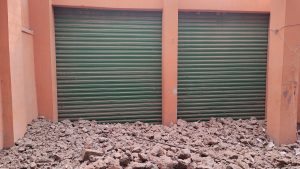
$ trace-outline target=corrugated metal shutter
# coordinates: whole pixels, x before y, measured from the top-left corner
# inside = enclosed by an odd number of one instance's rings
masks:
[[[56,46],[57,66],[58,106],[58,114],[60,120],[65,119],[75,120],[81,118],[81,119],[96,120],[100,122],[131,122],[135,121],[154,122],[161,122],[161,17],[161,12],[140,12],[118,11],[108,11],[81,9],[73,9],[55,8],[55,15]]]
[[[248,118],[252,116],[259,118],[264,118],[265,106],[265,93],[266,71],[269,15],[263,14],[229,14],[207,13],[187,13],[183,12],[179,14],[179,81],[178,94],[179,92],[178,117],[187,120],[206,120],[212,117],[221,117]]]

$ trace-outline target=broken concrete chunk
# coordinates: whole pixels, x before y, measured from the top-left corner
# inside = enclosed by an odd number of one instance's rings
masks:
[[[144,163],[132,162],[130,166],[132,169],[152,169],[152,168],[154,165],[150,162]]]
[[[88,149],[84,149],[82,153],[82,159],[81,157],[82,161],[84,161],[88,160],[91,155],[96,156],[101,156],[105,154],[103,153],[105,152],[96,150]]]
[[[122,156],[119,161],[121,166],[125,167],[129,164],[131,160],[130,157],[129,157],[126,155],[122,155]]]
[[[184,149],[180,150],[178,157],[180,159],[186,159],[191,157],[191,153],[189,149]]]
[[[148,161],[148,156],[147,155],[143,153],[139,153],[138,156],[141,161],[144,162]]]
[[[155,156],[161,156],[166,154],[166,151],[158,144],[157,144],[152,148],[150,153]]]

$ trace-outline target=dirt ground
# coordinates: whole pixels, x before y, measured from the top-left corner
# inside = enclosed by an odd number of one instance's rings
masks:
[[[168,127],[138,122],[131,124],[98,124],[95,122],[81,120],[76,122],[64,121],[56,123],[52,123],[40,118],[30,124],[24,138],[20,139],[13,147],[7,150],[0,150],[0,168],[46,168],[71,169],[75,168],[90,169],[155,169],[159,168],[164,169],[212,169],[269,168],[300,168],[300,139],[294,144],[277,147],[267,138],[265,131],[265,122],[253,119],[249,120],[213,119],[207,122],[198,122],[188,123],[179,119],[178,124]],[[84,150],[93,150],[95,154],[87,156],[83,160],[83,154]]]

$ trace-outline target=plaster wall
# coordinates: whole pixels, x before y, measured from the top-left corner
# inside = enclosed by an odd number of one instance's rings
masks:
[[[57,109],[56,74],[56,63],[54,35],[54,19],[52,5],[52,1],[48,0],[29,0],[29,9],[30,23],[34,32],[33,40],[34,46],[34,63],[35,61],[34,69],[36,77],[36,85],[38,109],[39,115],[51,120],[56,121],[57,119]]]
[[[26,130],[27,123],[37,116],[37,110],[36,97],[34,72],[33,47],[32,35],[28,32],[29,28],[28,5],[28,1],[26,0],[18,1],[20,0],[9,0],[8,2],[9,20],[8,18],[9,26],[9,43],[11,71],[12,91],[12,100],[13,112],[14,140],[22,137]]]
[[[12,125],[13,125],[12,121],[13,117],[12,117],[11,94],[11,86],[10,63],[9,51],[8,26],[8,16],[7,1],[0,0],[0,5],[0,58],[0,81],[1,93],[0,97],[1,103],[0,124],[1,122],[0,130],[1,134],[0,137],[1,143],[0,148],[4,147],[6,145],[13,142],[13,129]]]
[[[177,52],[178,46],[178,0],[165,0],[163,4],[163,10],[162,41],[162,98],[162,123],[165,125],[175,124],[177,121],[177,74],[178,50]]]
[[[300,26],[295,26],[300,23],[299,19],[300,11],[299,12],[300,1],[296,0],[272,0],[271,7],[271,14],[269,38],[269,42],[267,84],[267,131],[270,137],[278,144],[286,144],[295,142],[297,138],[296,131],[297,133],[297,116],[299,104],[298,96],[299,80],[299,50],[297,51],[300,44],[300,34],[299,36]]]
[[[26,109],[25,86],[24,87],[25,76],[24,72],[25,68],[24,64],[25,60],[22,50],[23,50],[23,43],[22,24],[21,1],[15,0],[8,0],[8,10],[9,40],[10,63],[11,75],[11,80],[12,100],[13,120],[14,136],[14,140],[20,138],[26,129],[26,124],[27,120],[26,113],[27,115]]]
[[[32,119],[37,117],[37,109],[34,66],[33,47],[33,42],[32,33],[29,28],[28,1],[26,0],[1,0],[1,7],[5,12],[5,14],[1,15],[1,31],[3,30],[0,43],[1,45],[1,49],[4,49],[5,53],[1,54],[1,62],[0,64],[1,70],[0,74],[1,78],[2,108],[0,121],[4,124],[2,126],[4,140],[2,146],[7,147],[13,145],[14,141],[23,136],[26,130],[26,126]]]
[[[300,122],[300,102],[299,91],[300,85],[299,81],[300,77],[300,68],[299,70],[300,62],[300,18],[299,20],[300,13],[299,9],[300,5],[300,1],[294,0],[288,0],[287,2],[286,19],[285,28],[282,28],[285,34],[285,51],[284,55],[292,62],[290,66],[288,71],[287,71],[283,73],[287,73],[282,76],[287,77],[287,79],[283,79],[288,83],[292,83],[291,87],[295,91],[294,96],[294,100],[295,107],[293,110],[292,114],[295,114],[294,115],[290,117],[293,118],[297,117],[298,121],[299,124]],[[289,123],[297,123],[294,119],[290,119]]]
[[[22,43],[23,47],[22,49],[22,53],[24,60],[24,76],[25,78],[23,82],[25,90],[25,106],[27,114],[27,123],[31,122],[34,118],[36,118],[38,114],[37,105],[36,88],[34,64],[34,52],[33,39],[34,33],[31,29],[31,27],[29,17],[29,2],[27,2],[31,0],[22,0],[22,10],[21,8],[22,14]]]

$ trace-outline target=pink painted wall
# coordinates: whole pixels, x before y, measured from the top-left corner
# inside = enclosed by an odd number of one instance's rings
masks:
[[[23,31],[22,36],[22,43],[23,47],[22,49],[24,61],[23,66],[24,64],[24,77],[26,77],[23,82],[25,90],[24,89],[25,95],[25,106],[27,114],[27,123],[31,122],[33,119],[37,117],[38,113],[37,107],[36,86],[35,80],[34,59],[34,55],[33,38],[33,34],[25,33]],[[31,29],[31,26],[29,20],[29,5],[28,0],[22,0],[22,27],[26,29]]]
[[[26,33],[21,30],[29,28],[28,5],[27,0],[9,0],[8,7],[9,12],[10,11],[14,13],[9,16],[9,43],[11,68],[12,86],[12,98],[13,114],[14,118],[13,122],[14,130],[14,140],[16,140],[21,137],[22,137],[26,130],[27,123],[37,116],[36,92],[35,87],[34,69],[33,50],[33,42],[32,35]]]
[[[287,26],[290,25],[300,24],[299,16],[300,14],[299,8],[300,4],[300,0],[271,0],[271,14],[269,40],[267,86],[267,131],[270,137],[278,144],[286,144],[295,142],[297,138],[296,132],[297,124],[297,109],[299,106],[298,94],[299,82],[299,57],[296,50],[299,46],[300,42],[300,26]]]
[[[0,131],[1,135],[0,137],[1,143],[0,148],[4,147],[5,144],[9,142],[9,143],[13,142],[12,117],[11,99],[10,70],[10,62],[9,51],[8,30],[8,18],[7,1],[6,1],[1,0],[0,3],[0,56],[0,78],[1,96],[0,94],[1,102],[1,107],[0,111],[1,111],[0,115],[1,127]]]
[[[178,0],[164,0],[163,6],[163,10],[162,39],[162,123],[165,125],[175,124],[177,121],[177,77],[178,45]]]
[[[284,25],[291,25],[284,28],[286,41],[286,48],[285,55],[290,59],[292,63],[291,65],[290,72],[286,72],[291,76],[288,81],[293,83],[292,88],[297,89],[299,95],[299,86],[300,88],[299,79],[300,75],[299,71],[300,71],[299,67],[300,61],[300,21],[299,17],[300,13],[299,9],[300,5],[300,1],[298,0],[288,0],[287,3],[286,20],[286,24]],[[295,104],[296,106],[294,110],[295,115],[298,119],[299,124],[300,122],[300,98],[297,94],[294,99],[295,100]],[[292,120],[290,122],[294,121],[296,124],[295,120],[290,119]],[[296,26],[291,26],[294,25]],[[291,81],[294,80],[293,82]]]
[[[9,31],[9,44],[11,72],[11,80],[12,98],[13,116],[14,140],[20,138],[26,129],[27,116],[26,107],[25,89],[24,82],[26,78],[24,73],[25,67],[24,63],[25,59],[23,52],[23,45],[22,47],[23,41],[22,27],[21,2],[23,1],[16,0],[18,1],[12,0],[14,1],[8,0],[8,9],[9,13],[8,17]]]
[[[52,0],[30,0],[29,3],[30,23],[34,32],[34,53],[35,57],[34,60],[35,64],[36,86],[37,93],[38,111],[40,116],[43,116],[50,120],[57,121],[57,106],[56,69],[55,45],[54,42],[54,17],[52,9]]]
[[[1,31],[5,31],[0,40],[1,48],[5,50],[5,53],[1,57],[1,62],[0,67],[2,67],[0,72],[1,80],[1,98],[2,98],[0,110],[2,110],[0,116],[0,137],[1,141],[4,134],[5,140],[0,142],[0,149],[2,146],[7,147],[13,145],[14,141],[23,136],[26,130],[27,125],[32,119],[37,117],[37,106],[35,82],[34,64],[33,45],[33,38],[29,31],[23,31],[30,28],[29,21],[28,4],[28,0],[1,0],[1,8],[6,12],[3,16],[1,12],[1,27]]]

